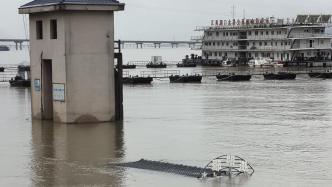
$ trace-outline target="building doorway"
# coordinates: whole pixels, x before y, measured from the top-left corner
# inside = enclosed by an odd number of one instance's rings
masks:
[[[41,92],[42,90],[41,97],[41,107],[42,119],[48,120],[52,120],[53,118],[53,97],[52,78],[52,60],[47,59],[43,59],[45,60],[42,60],[41,69],[41,88],[42,86]]]

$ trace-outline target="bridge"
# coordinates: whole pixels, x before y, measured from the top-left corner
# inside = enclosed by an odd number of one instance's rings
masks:
[[[163,40],[165,41],[151,40],[152,41],[146,40],[141,40],[143,41],[137,40],[125,40],[121,41],[121,43],[123,49],[125,45],[135,45],[137,49],[138,48],[142,48],[145,46],[151,45],[155,48],[168,47],[175,48],[185,46],[190,48],[194,48],[200,46],[201,44],[201,43],[193,41],[171,41]]]
[[[23,47],[22,47],[24,42],[27,42],[28,44],[29,40],[27,39],[0,39],[0,42],[11,42],[15,43],[16,50],[20,49],[21,51]]]
[[[130,47],[132,46],[136,48],[144,48],[148,47],[161,48],[169,48],[188,47],[192,49],[199,49],[201,46],[201,42],[195,41],[184,41],[160,40],[121,40],[121,48]],[[14,43],[16,48],[16,50],[22,50],[23,46],[23,42],[29,44],[29,39],[0,39],[0,42],[5,42]],[[118,47],[117,41],[115,41],[115,47],[119,48]]]

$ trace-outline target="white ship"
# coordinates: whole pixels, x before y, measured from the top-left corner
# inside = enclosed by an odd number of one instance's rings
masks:
[[[230,20],[213,20],[210,27],[199,27],[195,30],[205,32],[201,38],[202,44],[202,55],[203,59],[212,59],[216,60],[233,59],[240,63],[246,64],[252,59],[260,59],[258,58],[271,59],[276,64],[284,63],[285,64],[304,64],[309,66],[322,65],[332,65],[331,60],[332,47],[331,46],[331,35],[326,33],[326,29],[332,26],[331,15],[299,15],[294,19],[285,19],[265,18]]]

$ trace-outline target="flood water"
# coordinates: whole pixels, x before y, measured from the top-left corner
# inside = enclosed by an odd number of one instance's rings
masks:
[[[256,76],[249,82],[218,82],[213,78],[203,78],[202,84],[171,84],[166,80],[156,80],[150,86],[124,86],[124,104],[125,120],[121,123],[73,125],[56,124],[46,121],[31,120],[30,97],[29,89],[12,88],[6,83],[0,83],[0,186],[145,186],[155,187],[184,186],[201,187],[205,186],[252,187],[279,186],[332,186],[332,80],[311,79],[306,75],[300,75],[295,81],[265,81],[261,76]],[[109,163],[136,161],[142,158],[203,167],[212,159],[223,154],[238,155],[250,162],[256,171],[252,177],[242,177],[211,179],[204,180],[145,170],[111,167]],[[143,56],[159,53],[167,60],[177,60],[188,51],[181,49],[169,49],[169,51],[156,50],[124,51],[128,58],[143,60]],[[14,64],[26,59],[24,52],[13,52],[9,54],[0,54],[0,61],[6,56]]]

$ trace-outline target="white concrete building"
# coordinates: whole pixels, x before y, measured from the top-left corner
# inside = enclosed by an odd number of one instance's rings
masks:
[[[231,58],[248,63],[248,59],[259,57],[264,57],[271,58],[277,61],[289,62],[290,61],[322,61],[331,60],[331,40],[332,36],[325,33],[325,29],[331,26],[331,15],[299,15],[293,21],[287,20],[270,18],[262,19],[222,20],[216,20],[212,21],[212,26],[198,28],[197,31],[203,31],[202,44],[202,56],[206,59],[218,59]]]
[[[124,4],[120,3],[115,0],[35,0],[19,8],[19,14],[30,14],[30,45],[31,49],[30,54],[32,89],[31,87],[32,103],[32,114],[34,118],[43,119],[52,119],[57,122],[68,123],[103,122],[114,120],[115,112],[114,61],[114,11],[124,10]]]

